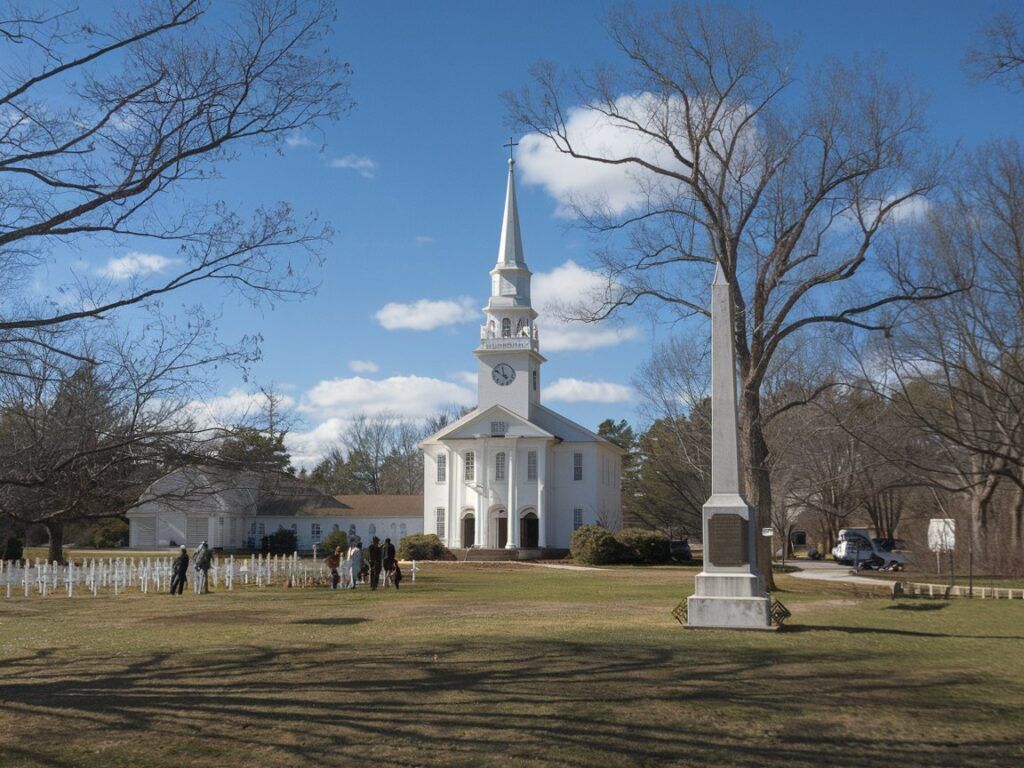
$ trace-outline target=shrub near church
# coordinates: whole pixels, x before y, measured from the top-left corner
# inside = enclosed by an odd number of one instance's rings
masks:
[[[396,554],[400,560],[455,560],[454,556],[444,545],[440,538],[434,534],[415,534],[404,537],[401,541]]]
[[[653,564],[666,562],[669,558],[669,539],[664,533],[638,528],[627,528],[614,534],[603,526],[595,525],[583,525],[573,533],[571,545],[571,554],[574,560],[581,563],[596,565],[621,563],[636,564]]]

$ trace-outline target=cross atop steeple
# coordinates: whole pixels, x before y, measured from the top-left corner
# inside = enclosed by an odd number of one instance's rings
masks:
[[[513,151],[514,147],[518,146],[518,142],[515,142],[513,137],[510,136],[509,142],[502,146],[509,148],[509,165],[514,164]]]

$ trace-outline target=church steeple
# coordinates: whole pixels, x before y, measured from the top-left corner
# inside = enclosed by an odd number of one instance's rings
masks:
[[[491,271],[491,294],[484,310],[485,322],[480,329],[480,343],[475,352],[479,362],[478,387],[478,406],[483,409],[499,403],[513,412],[527,416],[532,406],[540,402],[540,365],[545,361],[539,350],[539,333],[536,323],[537,314],[530,302],[531,275],[524,257],[514,177],[515,160],[509,156],[506,195],[497,260]],[[516,143],[509,141],[510,150]]]
[[[497,267],[511,267],[526,268],[524,257],[514,179],[514,169],[515,161],[510,156],[507,183],[506,197],[497,262]]]

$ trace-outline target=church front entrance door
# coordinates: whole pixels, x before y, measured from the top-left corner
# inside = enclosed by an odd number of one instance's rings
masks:
[[[531,512],[527,512],[522,518],[520,522],[520,537],[521,545],[525,548],[537,548],[539,539],[539,528],[538,519],[535,513]]]
[[[462,522],[462,546],[465,548],[470,548],[474,546],[475,540],[475,518],[471,515],[467,515]]]
[[[497,519],[497,546],[499,549],[505,547],[508,540],[508,521],[507,517],[502,517]]]

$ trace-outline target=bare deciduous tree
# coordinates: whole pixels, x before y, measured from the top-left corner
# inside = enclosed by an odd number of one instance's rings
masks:
[[[25,344],[60,348],[59,330],[73,322],[97,318],[206,282],[227,286],[255,301],[301,295],[310,290],[303,263],[316,260],[330,229],[311,218],[299,221],[286,203],[248,211],[211,198],[204,182],[244,150],[261,146],[280,147],[291,132],[313,128],[348,111],[347,69],[319,47],[334,15],[328,1],[248,0],[232,8],[230,23],[204,0],[145,0],[94,24],[77,9],[57,10],[40,3],[36,12],[19,13],[13,4],[0,13],[0,48],[13,65],[0,74],[0,266],[0,353]],[[97,276],[96,266],[69,276],[69,287],[58,304],[27,302],[19,289],[41,260],[69,261],[68,243],[78,252],[143,252],[155,249],[169,275],[147,282],[131,277],[133,264],[125,262],[113,273]]]
[[[965,61],[968,72],[978,79],[995,81],[1016,90],[1024,89],[1024,35],[1022,35],[1020,17],[1009,13],[999,13],[982,28],[980,43],[968,51]]]
[[[609,32],[625,62],[620,71],[608,68],[567,77],[549,62],[534,67],[535,87],[506,97],[514,122],[544,137],[560,152],[580,162],[629,168],[639,189],[639,205],[623,213],[597,201],[576,200],[575,210],[586,226],[610,239],[600,258],[608,275],[607,292],[576,313],[579,318],[596,322],[643,301],[667,308],[680,319],[707,314],[707,291],[714,263],[720,263],[731,285],[740,383],[741,451],[749,499],[757,508],[761,528],[770,525],[772,497],[761,390],[775,354],[788,342],[837,323],[864,331],[886,331],[892,323],[885,310],[945,294],[941,288],[918,284],[899,256],[898,243],[888,231],[936,186],[935,165],[928,153],[919,101],[906,87],[886,81],[879,68],[862,61],[849,67],[829,63],[799,78],[788,47],[773,38],[766,22],[752,14],[714,6],[682,4],[665,13],[640,14],[630,7],[611,13]],[[575,113],[633,139],[626,150],[572,133],[569,117]],[[770,548],[766,541],[760,551],[761,569],[770,574]]]

